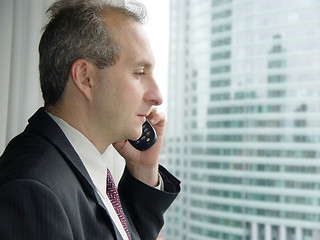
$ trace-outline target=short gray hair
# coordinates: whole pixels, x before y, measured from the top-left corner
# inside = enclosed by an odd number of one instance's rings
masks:
[[[41,88],[45,106],[56,105],[60,100],[65,88],[73,62],[78,59],[85,59],[93,63],[100,69],[114,65],[119,58],[119,48],[113,40],[110,33],[104,24],[102,17],[103,11],[108,9],[120,13],[141,23],[143,23],[146,16],[146,12],[145,8],[141,3],[135,2],[116,4],[112,1],[107,2],[103,0],[59,0],[54,3],[47,9],[50,19],[49,23],[44,27],[44,31],[39,44],[39,67]]]

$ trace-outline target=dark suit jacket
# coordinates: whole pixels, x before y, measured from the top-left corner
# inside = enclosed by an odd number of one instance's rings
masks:
[[[96,192],[92,181],[79,157],[57,124],[47,114],[42,107],[29,119],[29,124],[24,131],[10,142],[0,159],[0,240],[65,240],[74,239],[78,240],[121,239],[120,234],[113,224],[103,203]],[[160,166],[159,170],[165,184],[165,191],[160,191],[144,184],[135,179],[126,168],[119,184],[119,193],[133,239],[138,240],[156,239],[163,224],[163,215],[175,198],[180,189],[178,180]]]

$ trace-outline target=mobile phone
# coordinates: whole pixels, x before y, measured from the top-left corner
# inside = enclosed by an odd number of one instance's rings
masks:
[[[133,141],[134,140],[129,140],[130,144],[137,149],[141,151],[144,151],[148,149],[155,143],[157,139],[157,135],[155,130],[148,120],[146,120],[144,124],[142,126],[142,133],[141,137],[137,140]]]

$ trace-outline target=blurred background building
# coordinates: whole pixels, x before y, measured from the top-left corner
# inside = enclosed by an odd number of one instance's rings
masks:
[[[165,240],[313,240],[320,239],[320,58],[320,0],[170,0],[170,38],[168,112],[168,120],[164,156],[171,171],[183,181],[183,191],[178,200],[166,215]]]

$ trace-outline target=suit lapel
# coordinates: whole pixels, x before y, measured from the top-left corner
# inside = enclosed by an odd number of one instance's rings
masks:
[[[94,192],[94,185],[88,173],[81,160],[64,134],[60,128],[52,118],[45,112],[44,108],[41,108],[29,119],[30,127],[40,135],[53,144],[59,153],[62,154],[65,159],[80,178],[82,182],[87,189],[91,194]]]
[[[42,107],[29,119],[30,127],[40,135],[53,144],[57,150],[64,158],[76,174],[85,188],[89,192],[91,196],[106,213],[110,216],[105,206],[97,192],[95,191],[95,187],[86,169],[78,155],[66,137],[63,132],[53,119],[48,115],[43,107]],[[117,239],[122,240],[121,236],[113,222],[111,220],[116,233]]]

